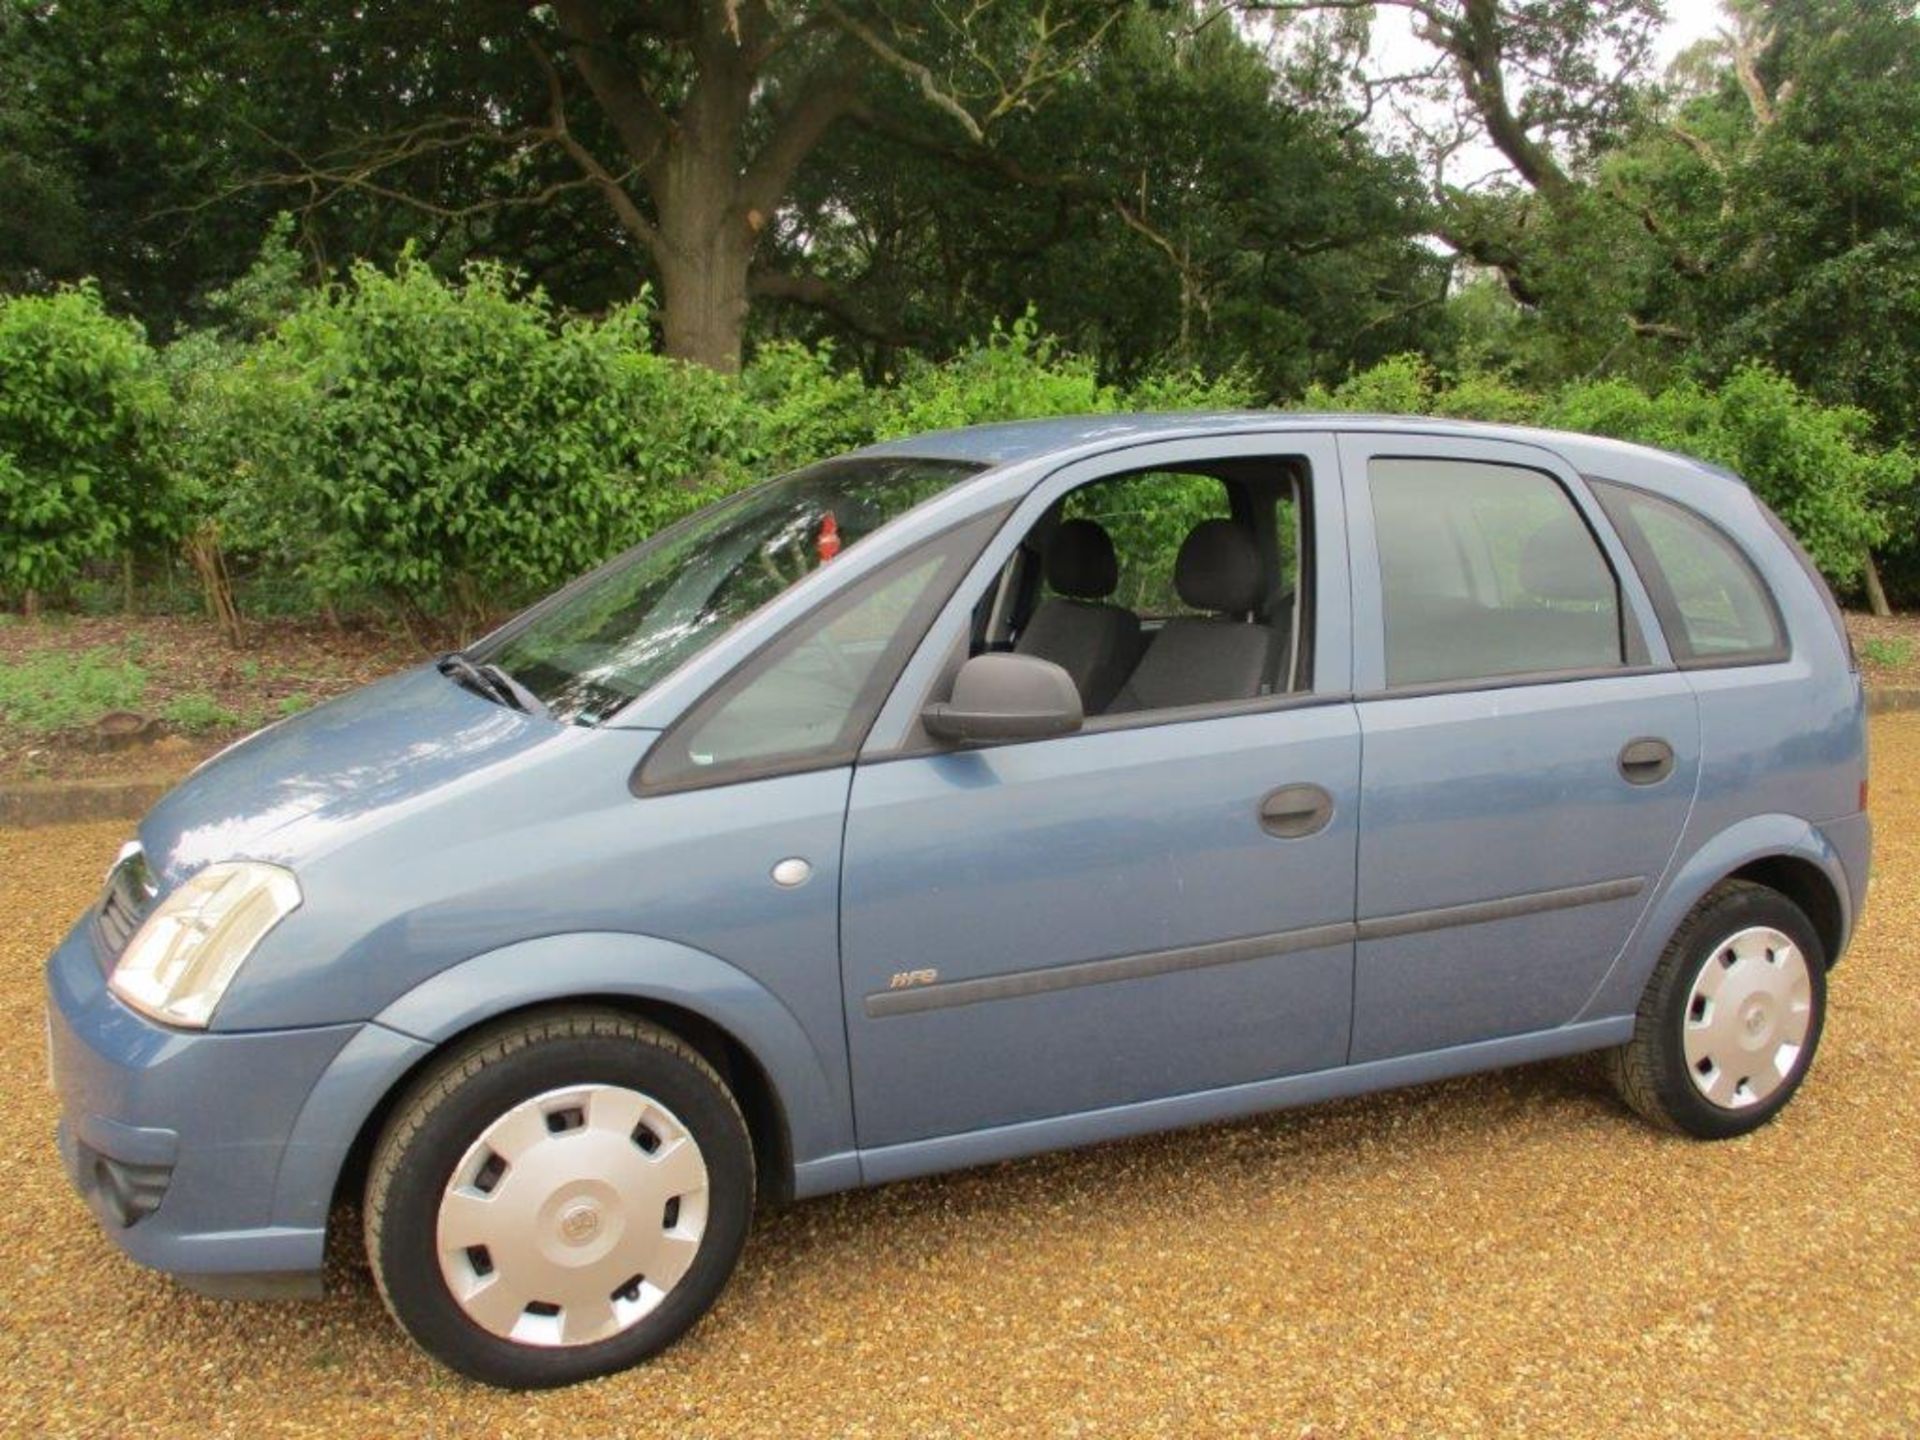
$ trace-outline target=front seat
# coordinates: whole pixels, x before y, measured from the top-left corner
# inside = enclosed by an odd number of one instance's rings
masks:
[[[1260,560],[1252,534],[1228,519],[1210,519],[1196,526],[1182,545],[1175,564],[1175,589],[1186,606],[1213,613],[1203,617],[1180,617],[1166,621],[1110,708],[1110,714],[1254,698],[1263,690],[1276,637],[1271,627],[1249,621],[1261,595]]]
[[[1114,545],[1106,529],[1088,518],[1061,522],[1048,541],[1044,554],[1044,579],[1054,594],[1041,601],[1015,643],[1015,652],[1051,661],[1065,669],[1079,690],[1086,714],[1099,714],[1109,705],[1128,673],[1140,648],[1140,620],[1133,612],[1105,602],[1118,585],[1119,569]]]

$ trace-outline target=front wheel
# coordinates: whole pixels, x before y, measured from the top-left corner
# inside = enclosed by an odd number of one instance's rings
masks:
[[[752,1146],[739,1110],[723,1081],[697,1052],[669,1032],[617,1012],[580,1010],[536,1016],[477,1036],[432,1070],[396,1108],[371,1161],[365,1210],[367,1252],[387,1308],[418,1343],[453,1369],[487,1383],[520,1389],[566,1384],[629,1367],[671,1343],[709,1309],[736,1265],[753,1207]]]
[[[1610,1077],[1628,1105],[1656,1124],[1704,1139],[1729,1138],[1753,1131],[1774,1117],[1792,1098],[1810,1066],[1822,1032],[1826,993],[1826,958],[1819,937],[1803,912],[1778,892],[1749,882],[1729,881],[1713,890],[1680,926],[1653,972],[1639,1008],[1633,1040],[1608,1055]]]

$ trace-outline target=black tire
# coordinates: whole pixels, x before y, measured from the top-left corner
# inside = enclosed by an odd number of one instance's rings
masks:
[[[628,1368],[669,1345],[705,1315],[729,1279],[744,1243],[753,1210],[755,1179],[751,1141],[739,1108],[721,1077],[696,1050],[668,1031],[617,1011],[583,1008],[539,1013],[484,1031],[461,1043],[415,1083],[397,1105],[373,1153],[365,1195],[364,1226],[367,1253],[381,1296],[396,1320],[421,1347],[461,1374],[495,1386],[519,1389],[561,1386]],[[626,1330],[603,1341],[564,1347],[523,1344],[494,1335],[462,1311],[442,1275],[434,1243],[441,1197],[457,1165],[486,1127],[517,1104],[557,1088],[589,1083],[620,1084],[655,1098],[677,1116],[700,1147],[708,1178],[706,1227],[689,1268],[653,1311]]]
[[[1638,1009],[1632,1041],[1606,1054],[1609,1077],[1626,1104],[1656,1126],[1702,1139],[1726,1139],[1749,1133],[1768,1123],[1793,1098],[1812,1063],[1824,1025],[1827,958],[1816,929],[1797,905],[1772,889],[1745,881],[1726,881],[1709,893],[1679,926],[1652,973]],[[1810,984],[1811,1010],[1807,1032],[1796,1058],[1776,1090],[1764,1099],[1737,1109],[1714,1103],[1693,1082],[1684,1048],[1685,1014],[1697,975],[1739,931],[1758,926],[1771,927],[1789,937],[1805,959]]]

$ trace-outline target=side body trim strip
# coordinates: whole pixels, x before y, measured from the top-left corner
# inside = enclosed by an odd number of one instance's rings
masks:
[[[868,1016],[877,1019],[1261,959],[1357,941],[1392,938],[1425,931],[1482,923],[1627,898],[1639,893],[1647,883],[1642,876],[1520,894],[1495,900],[1419,910],[1354,922],[1339,922],[1247,937],[948,982],[935,982],[868,994],[863,1005]]]
[[[1356,938],[1363,941],[1398,937],[1419,932],[1480,923],[1628,898],[1643,890],[1646,877],[1631,877],[1576,886],[1524,893],[1496,900],[1420,910],[1359,921]]]

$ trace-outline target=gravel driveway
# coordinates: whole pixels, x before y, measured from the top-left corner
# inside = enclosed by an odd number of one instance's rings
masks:
[[[416,1353],[387,1320],[359,1258],[338,1244],[328,1300],[312,1305],[229,1306],[192,1296],[118,1258],[66,1187],[53,1152],[40,1019],[40,959],[92,896],[125,826],[0,832],[0,988],[16,1017],[0,1044],[0,1144],[12,1189],[0,1229],[1,1433],[240,1436],[988,1435],[1349,1436],[1516,1434],[1601,1437],[1910,1436],[1920,1433],[1920,862],[1920,716],[1887,716],[1872,732],[1878,869],[1867,923],[1833,984],[1828,1032],[1808,1086],[1779,1123],[1741,1141],[1708,1146],[1656,1134],[1614,1103],[1589,1062],[1561,1063],[820,1201],[761,1219],[731,1291],[686,1342],[650,1367],[562,1393],[508,1396],[450,1378]]]

